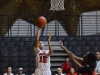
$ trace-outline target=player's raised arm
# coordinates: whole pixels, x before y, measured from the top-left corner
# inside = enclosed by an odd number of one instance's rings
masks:
[[[48,40],[49,51],[49,55],[53,54],[53,52],[50,41],[51,39],[51,35],[49,35]]]
[[[38,28],[38,30],[36,36],[34,47],[34,50],[36,54],[38,51],[39,42],[40,32],[41,28]]]
[[[59,46],[68,54],[69,51],[63,46],[63,44],[61,40],[59,40]]]
[[[67,54],[69,55],[69,50],[64,47],[62,42],[63,41],[59,40],[59,44],[60,46],[66,53]],[[73,54],[75,59],[79,62],[82,62],[83,60],[83,58],[80,58],[76,56]]]
[[[75,56],[70,50],[69,53],[70,58],[78,68],[82,68],[83,67],[75,58]]]

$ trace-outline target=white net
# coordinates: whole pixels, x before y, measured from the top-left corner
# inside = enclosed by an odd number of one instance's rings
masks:
[[[51,6],[50,10],[54,10],[53,11],[55,10],[58,11],[65,10],[64,5],[64,0],[51,0]]]

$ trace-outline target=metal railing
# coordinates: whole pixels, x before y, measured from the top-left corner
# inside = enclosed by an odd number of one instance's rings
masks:
[[[81,16],[73,15],[67,15],[69,16],[61,15],[66,19],[66,17],[79,17],[79,19],[75,20],[74,18],[72,19],[68,18],[70,19],[67,18],[67,20],[62,23],[60,22],[64,21],[59,17],[59,15],[55,16],[53,16],[54,20],[49,22],[44,28],[41,33],[41,36],[47,36],[48,34],[52,34],[54,36],[68,36],[68,34],[67,34],[62,26],[62,24],[66,25],[71,24],[67,22],[72,22],[71,25],[72,25],[72,29],[69,29],[70,33],[72,30],[73,32],[77,30],[77,32],[76,36],[85,36],[96,35],[100,33],[100,15],[79,15]],[[31,37],[35,36],[37,31],[36,20],[37,16],[35,15],[0,15],[0,36],[11,37],[19,37],[23,36],[27,37]],[[77,25],[77,29],[73,29],[74,24],[75,25]],[[58,20],[55,19],[57,18]],[[74,20],[72,21],[69,20]],[[47,15],[46,17],[48,17]]]

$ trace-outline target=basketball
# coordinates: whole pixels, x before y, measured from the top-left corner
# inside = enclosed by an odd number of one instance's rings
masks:
[[[47,23],[47,21],[45,17],[41,16],[37,18],[37,25],[39,28],[43,28]]]

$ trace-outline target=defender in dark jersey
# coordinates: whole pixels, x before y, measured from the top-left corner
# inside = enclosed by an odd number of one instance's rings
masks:
[[[79,69],[79,73],[83,75],[95,75],[94,70],[96,66],[96,56],[92,53],[88,53],[83,56],[83,58],[80,58],[76,56],[70,51],[67,50],[63,45],[62,41],[58,41],[60,42],[60,47],[67,53],[74,63]]]

